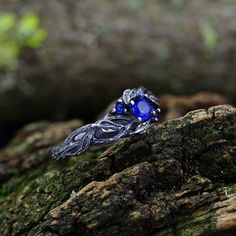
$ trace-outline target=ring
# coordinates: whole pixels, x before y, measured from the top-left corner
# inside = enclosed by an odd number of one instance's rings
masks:
[[[113,109],[106,114],[103,118],[92,124],[88,124],[77,129],[68,136],[63,143],[52,148],[52,155],[54,159],[59,159],[72,156],[76,156],[86,151],[91,145],[110,144],[119,139],[125,137],[127,137],[134,134],[143,133],[149,128],[150,124],[158,121],[158,116],[160,112],[159,103],[158,99],[149,91],[141,86],[140,88],[126,89],[121,97],[117,99],[113,106]]]

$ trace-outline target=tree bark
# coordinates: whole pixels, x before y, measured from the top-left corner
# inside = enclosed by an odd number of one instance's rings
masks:
[[[104,147],[95,148],[78,157],[60,161],[52,160],[48,151],[50,147],[65,138],[68,133],[82,123],[79,121],[52,124],[45,122],[32,124],[23,128],[6,148],[0,152],[0,175],[1,185],[0,192],[1,196],[0,201],[1,208],[0,215],[0,234],[7,235],[120,235],[181,235],[188,236],[216,234],[227,235],[234,235],[236,228],[236,160],[236,109],[228,105],[222,105],[190,112],[183,117],[160,124],[151,126],[146,134],[133,136],[119,141],[104,152]]]

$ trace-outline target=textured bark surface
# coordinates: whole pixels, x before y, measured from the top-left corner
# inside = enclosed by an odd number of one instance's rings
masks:
[[[148,133],[121,140],[103,152],[104,147],[95,148],[78,157],[60,161],[51,160],[48,150],[52,145],[59,142],[74,128],[81,125],[80,121],[52,124],[45,122],[29,125],[23,128],[6,148],[0,152],[0,206],[0,235],[145,235],[183,235],[187,236],[212,234],[231,235],[236,231],[236,109],[228,105],[222,105],[190,112],[183,117],[150,127]]]

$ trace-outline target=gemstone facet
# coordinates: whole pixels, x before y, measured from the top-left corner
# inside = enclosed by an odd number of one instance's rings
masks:
[[[124,114],[126,109],[125,108],[122,102],[116,102],[115,107],[114,107],[117,114]]]
[[[134,115],[138,118],[139,118],[144,121],[150,119],[151,115],[151,111],[153,110],[153,107],[150,101],[145,98],[139,97],[135,99],[134,98],[134,103],[131,108]]]

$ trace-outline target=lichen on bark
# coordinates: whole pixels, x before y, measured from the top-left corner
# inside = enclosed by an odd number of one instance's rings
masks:
[[[228,105],[224,105],[190,112],[183,117],[160,124],[151,126],[147,133],[121,140],[109,148],[97,147],[78,157],[59,161],[52,160],[48,151],[51,146],[62,140],[74,128],[81,125],[80,121],[51,124],[46,122],[33,124],[23,128],[6,148],[0,152],[0,202],[1,206],[0,217],[0,234],[5,235],[199,235],[211,233],[227,232],[234,230],[236,226],[236,150],[235,145],[236,129],[235,125],[236,117],[236,109]]]

